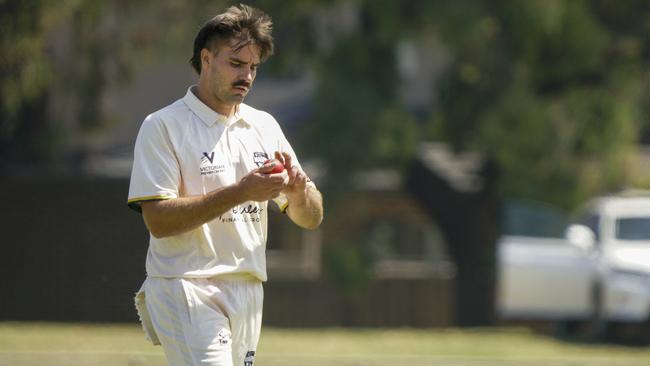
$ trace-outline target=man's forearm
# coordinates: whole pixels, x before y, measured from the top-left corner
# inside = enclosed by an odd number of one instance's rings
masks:
[[[307,229],[313,230],[319,227],[323,219],[322,195],[315,187],[307,187],[303,193],[295,195],[288,196],[289,204],[287,211],[289,218],[296,224]]]
[[[247,201],[254,201],[259,202],[266,201],[278,195],[284,187],[284,178],[279,175],[269,175],[274,165],[268,164],[251,172],[242,178],[238,183],[215,190],[199,196],[184,197],[167,200],[146,202],[142,202],[142,210],[145,222],[152,235],[158,238],[181,234],[196,228],[203,224],[213,220],[232,208]]]
[[[196,228],[203,224],[212,220],[226,212],[235,206],[245,202],[236,185],[232,185],[213,191],[201,196],[181,197],[167,200],[144,202],[142,204],[143,215],[147,226],[152,235],[158,238],[171,236],[181,234]]]

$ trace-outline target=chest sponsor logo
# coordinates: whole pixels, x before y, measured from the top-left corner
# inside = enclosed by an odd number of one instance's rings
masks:
[[[202,153],[200,164],[200,169],[201,175],[205,176],[206,175],[210,175],[219,173],[223,173],[225,170],[225,165],[223,164],[215,163],[215,152],[213,151],[209,153],[205,152]]]
[[[230,210],[218,217],[218,220],[223,223],[239,222],[243,222],[247,223],[252,222],[260,222],[262,212],[265,210],[257,204],[250,204],[246,205],[236,206]]]
[[[253,155],[253,160],[255,164],[259,167],[262,167],[268,158],[268,154],[264,152],[254,152]]]

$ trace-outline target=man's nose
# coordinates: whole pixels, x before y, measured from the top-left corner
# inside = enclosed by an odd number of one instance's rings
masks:
[[[242,78],[245,80],[249,82],[252,82],[254,77],[253,76],[254,72],[251,68],[247,67],[245,69],[244,67]]]

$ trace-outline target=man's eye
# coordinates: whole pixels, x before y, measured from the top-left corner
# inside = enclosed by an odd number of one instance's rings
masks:
[[[239,63],[231,62],[231,64],[232,66],[237,68],[241,66],[241,64]]]

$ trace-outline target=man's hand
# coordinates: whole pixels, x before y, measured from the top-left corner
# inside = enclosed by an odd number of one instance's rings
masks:
[[[304,228],[312,230],[318,228],[322,221],[323,217],[322,197],[320,193],[313,185],[308,185],[309,179],[304,172],[300,170],[297,166],[293,166],[291,155],[284,153],[275,152],[275,158],[283,164],[288,174],[288,181],[282,191],[286,196],[288,200],[287,214],[294,223]]]
[[[276,151],[275,154],[275,158],[283,164],[288,174],[288,181],[285,187],[282,191],[290,200],[304,200],[305,192],[309,179],[304,172],[303,172],[297,167],[292,165],[292,160],[291,155],[285,152],[280,153]]]
[[[246,201],[255,201],[260,202],[275,198],[280,194],[285,187],[284,177],[280,174],[271,174],[274,167],[274,163],[269,163],[251,172],[240,180],[237,186],[245,200]]]

